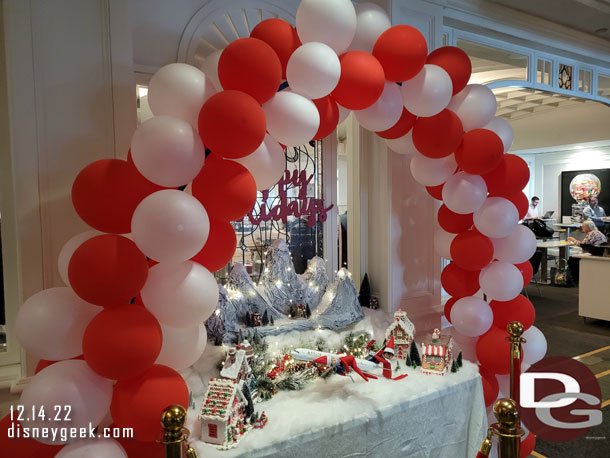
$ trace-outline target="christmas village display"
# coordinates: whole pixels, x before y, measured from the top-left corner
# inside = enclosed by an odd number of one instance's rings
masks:
[[[384,341],[378,345],[370,332],[361,330],[347,332],[339,345],[330,346],[324,338],[316,338],[314,333],[307,333],[296,348],[289,346],[270,351],[268,340],[272,336],[292,331],[328,328],[337,332],[359,320],[364,314],[360,305],[363,296],[371,296],[368,281],[358,296],[350,274],[344,269],[338,272],[335,282],[329,283],[323,260],[312,258],[304,275],[297,275],[288,260],[286,243],[277,240],[266,254],[267,274],[256,286],[239,263],[234,267],[226,287],[222,287],[217,312],[206,322],[210,335],[225,348],[225,357],[218,363],[219,376],[210,380],[199,414],[202,441],[221,450],[232,448],[253,429],[264,427],[268,420],[264,410],[260,415],[253,406],[270,399],[280,391],[299,391],[317,379],[338,375],[349,378],[354,384],[358,380],[375,383],[379,379],[407,383],[409,371],[418,370],[425,374],[445,375],[449,371],[456,372],[461,365],[461,353],[455,361],[452,356],[453,339],[437,330],[423,339],[419,347],[414,339],[416,328],[402,309],[397,310],[384,334]],[[292,301],[286,291],[296,292]]]

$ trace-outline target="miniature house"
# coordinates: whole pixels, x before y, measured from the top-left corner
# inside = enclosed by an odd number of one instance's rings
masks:
[[[220,376],[231,380],[242,381],[248,381],[251,377],[251,369],[248,360],[246,350],[233,348],[229,348],[223,367],[220,373]]]
[[[398,359],[405,359],[409,353],[411,343],[413,339],[415,331],[415,327],[408,317],[405,311],[398,309],[395,313],[393,322],[387,327],[385,335],[386,341],[389,341],[391,337],[394,337],[395,351],[395,357]]]
[[[306,313],[306,306],[302,304],[298,304],[296,307],[295,312],[295,318],[306,318],[307,314]]]
[[[421,344],[422,362],[421,369],[424,374],[437,374],[444,375],[451,367],[453,359],[452,355],[453,339],[451,335],[442,335],[438,329],[435,329],[433,333],[426,336]]]
[[[256,313],[252,313],[251,316],[252,327],[262,326],[262,319],[260,314]]]
[[[243,383],[234,380],[211,378],[207,392],[204,398],[199,416],[201,424],[201,441],[217,445],[221,448],[230,448],[236,445],[239,441],[251,427],[246,422],[244,411],[246,400],[241,391]]]
[[[246,340],[245,340],[237,347],[245,351],[246,359],[251,366],[254,358],[254,350],[251,344]]]

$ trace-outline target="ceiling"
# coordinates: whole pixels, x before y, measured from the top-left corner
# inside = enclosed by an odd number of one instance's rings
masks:
[[[502,88],[493,91],[496,96],[497,102],[497,110],[496,115],[503,117],[509,121],[519,119],[531,115],[543,114],[547,111],[559,108],[569,108],[581,104],[587,104],[594,105],[598,102],[590,101],[576,97],[524,88]]]
[[[530,14],[546,20],[567,26],[576,30],[595,35],[610,41],[610,0],[488,0],[488,1]]]

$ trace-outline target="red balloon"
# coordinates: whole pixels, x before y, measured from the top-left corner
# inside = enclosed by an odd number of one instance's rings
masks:
[[[2,456],[8,458],[53,458],[60,452],[64,445],[51,445],[43,443],[31,438],[24,438],[21,424],[16,420],[11,420],[11,415],[8,414],[0,420],[0,451],[2,451]],[[14,438],[8,436],[9,430],[14,429]]]
[[[519,321],[526,330],[531,327],[535,320],[536,313],[533,305],[524,295],[518,295],[517,297],[509,301],[504,302],[496,301],[495,300],[490,302],[490,306],[493,312],[493,324],[500,329],[505,329],[508,324],[513,321]]]
[[[245,92],[262,104],[274,96],[282,79],[282,66],[274,49],[264,41],[256,38],[239,38],[228,45],[221,54],[218,63],[218,78],[224,90],[235,90]]]
[[[370,106],[378,100],[382,93],[385,85],[384,72],[380,63],[371,54],[358,50],[354,50],[343,54],[339,57],[341,65],[341,75],[337,85],[331,94],[335,101],[344,107],[353,110],[361,110]]]
[[[103,232],[123,234],[131,232],[131,219],[134,211],[138,204],[148,195],[163,188],[145,179],[137,170],[133,164],[123,160],[115,159],[103,159],[87,165],[77,176],[72,187],[72,202],[77,213],[86,223],[95,229]]]
[[[536,443],[536,439],[535,435],[530,432],[525,437],[521,439],[520,458],[527,458],[534,450]]]
[[[465,88],[471,76],[472,66],[470,59],[466,53],[459,48],[451,46],[444,46],[433,51],[426,60],[426,64],[433,64],[441,67],[448,73],[451,79],[453,87],[453,96]]]
[[[502,160],[504,147],[501,138],[494,132],[487,129],[474,129],[464,133],[461,144],[455,152],[455,158],[457,163],[463,171],[475,175],[481,175],[489,172],[497,167]]]
[[[202,250],[191,259],[207,268],[210,272],[215,272],[227,265],[232,258],[237,246],[237,240],[234,227],[229,222],[221,221],[214,221],[210,220],[210,229],[208,238]]]
[[[232,90],[225,90],[211,96],[204,104],[200,112],[198,121],[199,133],[204,144],[215,153],[221,156],[232,159],[244,157],[256,150],[263,140],[266,132],[266,120],[264,112],[256,100],[243,92]]]
[[[126,304],[137,295],[144,285],[148,274],[148,264],[146,258],[137,247],[134,242],[127,238],[119,235],[105,234],[88,239],[76,249],[69,262],[68,271],[68,276],[71,287],[82,299],[93,304],[104,306]]]
[[[479,289],[479,277],[480,271],[471,271],[460,268],[455,262],[451,262],[448,266],[444,268],[441,274],[441,285],[449,295],[457,297],[462,297],[474,295]]]
[[[511,154],[503,154],[502,160],[496,168],[482,176],[486,182],[489,192],[498,195],[509,195],[523,190],[529,181],[530,173],[526,162],[518,156]]]
[[[533,276],[533,269],[532,265],[529,261],[529,260],[519,264],[514,264],[518,268],[522,275],[524,280],[524,288],[529,284]]]
[[[380,35],[375,44],[373,50],[373,55],[378,59],[382,66],[385,73],[385,79],[396,82],[400,82],[408,80],[412,78],[422,69],[427,57],[427,44],[423,35],[415,28],[408,25],[395,25],[386,30]]]
[[[187,407],[189,400],[189,393],[185,381],[175,370],[163,365],[154,365],[147,371],[135,377],[120,381],[114,386],[111,407],[111,415],[117,427],[129,427],[134,428],[134,438],[138,441],[150,442],[157,439],[162,430],[160,420],[162,412],[170,405],[177,404]]]
[[[451,311],[456,301],[460,299],[460,297],[450,297],[447,301],[444,306],[444,314],[447,320],[451,323],[452,323],[450,316],[451,316]]]
[[[302,45],[295,28],[287,22],[283,20],[275,18],[271,18],[258,23],[250,33],[250,37],[261,40],[268,44],[275,52],[279,59],[282,70],[282,79],[286,79],[286,68],[288,60],[296,48]]]
[[[228,222],[228,221],[239,220],[253,208],[256,200],[256,184],[254,178],[246,168],[234,161],[226,160],[210,155],[201,171],[192,183],[192,193],[204,206],[210,219]]]
[[[313,101],[320,115],[320,125],[318,130],[312,140],[322,139],[326,137],[331,133],[332,133],[337,126],[339,119],[339,110],[337,104],[330,95],[319,99],[314,99]]]
[[[437,217],[440,227],[447,232],[457,234],[465,231],[469,229],[473,226],[473,214],[457,214],[452,211],[444,204],[442,204],[438,211]]]
[[[103,377],[115,380],[121,380],[136,376],[151,368],[160,353],[163,339],[162,330],[156,318],[145,308],[138,305],[129,304],[119,307],[107,308],[92,319],[85,331],[83,338],[83,354],[85,360],[91,369]]]
[[[434,116],[417,118],[413,127],[413,143],[417,150],[423,155],[432,158],[440,158],[448,156],[455,151],[460,145],[464,133],[461,121],[453,111],[446,109]]]
[[[453,240],[450,247],[450,251],[452,259],[458,266],[466,270],[475,271],[479,271],[486,266],[493,260],[494,248],[490,239],[476,231],[469,230],[464,232],[459,233]]]
[[[53,361],[41,359],[37,364],[37,365],[35,369],[35,374],[36,374],[41,371],[47,367],[59,362],[60,361]],[[83,360],[84,358],[82,354],[78,356],[70,359],[75,360]]]
[[[417,117],[404,108],[402,114],[400,118],[395,125],[384,131],[376,132],[376,134],[382,138],[387,139],[395,139],[401,137],[406,134],[410,131]]]
[[[476,345],[476,351],[477,357],[481,365],[494,374],[508,374],[510,371],[511,358],[510,345],[506,338],[508,337],[508,333],[505,329],[501,329],[493,325],[491,329],[481,336],[479,338]]]
[[[498,396],[499,392],[499,385],[495,375],[488,370],[481,366],[478,366],[479,372],[481,376],[483,388],[485,404],[488,407],[492,405],[496,400]]]
[[[529,201],[526,195],[523,192],[520,191],[509,194],[503,193],[505,192],[490,193],[490,197],[501,197],[505,198],[513,203],[517,209],[519,213],[519,219],[523,219],[526,215],[529,207]]]
[[[442,185],[434,186],[426,186],[426,189],[429,195],[433,197],[435,199],[441,201],[443,200],[442,195],[442,191],[444,184],[440,184]]]

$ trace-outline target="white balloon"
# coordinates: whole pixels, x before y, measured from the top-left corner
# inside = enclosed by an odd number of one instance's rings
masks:
[[[518,296],[523,288],[523,277],[520,271],[515,265],[505,262],[499,261],[495,261],[481,271],[479,278],[479,282],[481,289],[488,297],[491,300],[506,302],[511,300]]]
[[[471,337],[477,337],[485,333],[491,328],[493,321],[493,313],[488,303],[481,299],[476,297],[465,297],[456,301],[451,310],[451,321],[456,330],[463,335]]]
[[[514,137],[514,133],[512,128],[510,124],[504,119],[500,117],[495,117],[482,128],[487,129],[492,131],[498,135],[502,141],[504,146],[504,153],[508,152],[508,151],[512,145]]]
[[[372,105],[366,109],[354,111],[356,118],[362,127],[374,132],[378,132],[386,130],[395,125],[402,115],[403,107],[400,92],[400,87],[396,84],[392,82],[386,82],[382,93],[379,99]]]
[[[247,168],[254,177],[258,190],[267,190],[276,184],[282,177],[286,167],[286,163],[284,151],[280,144],[276,141],[267,133],[262,143],[254,152],[247,156],[234,160]]]
[[[487,185],[481,176],[477,175],[471,175],[464,172],[460,172],[448,178],[443,187],[442,192],[443,201],[448,208],[452,211],[459,214],[466,214],[471,213],[479,209],[483,204],[487,197]]]
[[[291,90],[308,98],[312,99],[316,99],[324,97],[332,92],[338,83],[341,73],[341,67],[338,56],[330,47],[323,43],[317,42],[308,42],[296,49],[290,57],[287,64],[286,73],[286,78]]]
[[[54,458],[129,458],[123,447],[115,440],[110,438],[95,438],[97,439],[80,440],[69,444],[60,450]]]
[[[343,53],[349,46],[355,36],[357,24],[356,12],[350,0],[301,0],[296,13],[296,27],[298,35],[302,43],[313,42],[321,42],[327,44],[338,54]]]
[[[70,259],[77,248],[83,243],[91,238],[103,234],[98,231],[86,231],[78,234],[74,236],[65,243],[58,256],[58,268],[59,274],[65,285],[70,286],[68,275],[68,267]]]
[[[187,261],[178,264],[162,262],[150,268],[148,278],[141,292],[142,300],[146,307],[158,320],[162,324],[182,328],[188,328],[207,319],[214,311],[217,305],[219,295],[217,283],[213,275],[204,267],[197,263],[191,261]]]
[[[207,341],[207,335],[204,323],[202,321],[197,325],[186,328],[179,328],[161,324],[163,335],[163,342],[161,351],[155,363],[165,365],[177,370],[183,370],[193,365],[201,356],[205,349]]]
[[[510,374],[496,374],[496,378],[498,382],[499,386],[499,390],[506,398],[510,397]],[[526,363],[522,362],[521,365],[521,373],[526,372],[530,365]],[[523,424],[521,426],[524,430],[526,429]]]
[[[434,247],[437,254],[448,260],[452,260],[450,250],[451,244],[453,240],[458,234],[452,234],[447,232],[442,229],[438,228],[435,232],[434,239]]]
[[[222,91],[223,88],[219,80],[218,73],[218,63],[223,50],[221,49],[211,52],[205,59],[201,66],[201,69],[204,73],[211,81],[216,91]]]
[[[103,419],[109,410],[112,397],[113,381],[99,376],[90,369],[85,361],[79,360],[67,360],[55,363],[47,367],[34,376],[24,388],[19,404],[23,406],[26,412],[32,412],[33,406],[38,413],[43,408],[46,415],[45,419],[38,417],[23,421],[22,426],[33,428],[84,428],[88,429],[89,425],[98,425]],[[47,438],[37,438],[38,441],[46,443],[62,443],[60,436],[53,440],[51,435]],[[56,417],[57,411],[55,406],[61,406],[61,414]],[[67,412],[64,406],[71,406],[67,420],[66,416]]]
[[[293,92],[289,90],[284,90],[279,92],[262,106],[266,116],[267,126],[267,130],[271,136],[281,143],[287,146],[299,146],[305,144],[313,138],[318,130],[320,122],[320,115],[314,103],[309,99]]]
[[[421,155],[414,146],[412,136],[412,128],[409,132],[401,137],[394,139],[385,139],[385,143],[389,149],[397,153],[407,155]]]
[[[201,108],[207,99],[217,91],[211,80],[200,70],[190,65],[183,63],[173,63],[164,66],[155,73],[150,81],[148,91],[148,102],[151,110],[156,116],[167,115],[186,121],[196,128],[198,123],[198,118]]]
[[[207,240],[209,232],[209,219],[204,207],[195,197],[181,191],[168,189],[155,192],[142,200],[135,210],[131,221],[132,237],[139,249],[147,256],[158,262],[180,262],[190,259],[201,250]]]
[[[436,65],[426,64],[415,77],[407,81],[403,82],[401,88],[402,100],[406,109],[410,112],[421,117],[428,117],[433,116],[441,112],[449,103],[452,97],[453,88],[451,79],[447,72],[442,68]]]
[[[530,259],[533,255],[537,247],[535,235],[528,227],[521,225],[517,225],[507,237],[501,238],[492,238],[492,242],[494,246],[494,257],[499,260],[514,264],[520,264]]]
[[[543,333],[535,326],[532,326],[521,335],[526,341],[523,345],[523,362],[531,365],[541,360],[546,355],[547,349],[547,342]]]
[[[441,184],[448,180],[453,174],[458,167],[453,154],[442,158],[436,159],[426,157],[420,154],[414,154],[411,159],[410,169],[413,176],[418,183],[425,186],[436,186]]]
[[[357,23],[355,35],[349,47],[349,50],[363,50],[371,54],[375,43],[380,35],[386,30],[391,27],[391,22],[385,10],[378,5],[371,3],[359,3],[355,8],[357,19]]]
[[[495,114],[497,105],[495,96],[491,90],[486,86],[478,84],[470,84],[452,98],[447,108],[453,111],[461,120],[464,131],[481,128],[491,121]]]
[[[89,323],[102,309],[82,300],[69,287],[57,287],[40,291],[27,299],[19,309],[16,319],[15,326],[16,335],[21,344],[27,352],[42,359],[57,361],[72,358],[82,354],[82,341],[85,330]]]
[[[352,111],[342,106],[337,103],[337,104],[339,111],[339,117],[338,124],[342,122],[348,117],[351,112]]]
[[[478,231],[487,236],[493,238],[502,238],[507,236],[514,230],[518,223],[519,217],[518,211],[515,205],[507,199],[500,197],[488,197],[481,207],[474,212],[474,224]]]
[[[462,352],[463,359],[465,359],[474,363],[478,361],[476,353],[476,344],[479,338],[466,336],[460,333],[452,326],[451,326],[443,330],[443,333],[447,333],[453,336],[456,344],[457,344],[458,350]],[[459,353],[454,349],[453,353],[456,354]]]
[[[132,138],[131,145],[131,152],[133,161],[136,167],[145,178],[164,187],[174,187],[181,186],[190,182],[195,178],[203,166],[205,157],[203,144],[198,134],[189,123],[180,119],[165,115],[153,117],[138,126]]]

